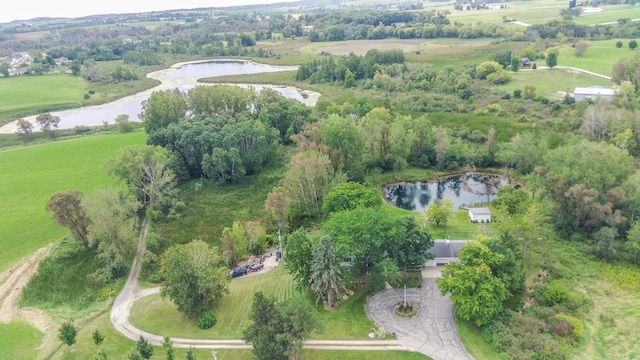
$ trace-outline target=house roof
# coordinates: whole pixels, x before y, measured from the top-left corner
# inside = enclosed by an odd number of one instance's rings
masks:
[[[457,258],[459,251],[463,246],[467,244],[467,241],[458,241],[454,240],[450,241],[442,240],[437,240],[434,242],[434,246],[427,251],[432,254],[437,258]]]
[[[479,207],[481,208],[470,208],[468,209],[470,214],[477,215],[491,215],[491,212],[489,208],[483,207]]]
[[[593,86],[591,87],[576,87],[574,91],[574,95],[577,94],[590,95],[594,96],[601,95],[614,95],[615,93],[614,89],[603,87],[597,86]]]

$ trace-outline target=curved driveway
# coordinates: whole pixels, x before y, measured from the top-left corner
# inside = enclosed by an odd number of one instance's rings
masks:
[[[365,311],[368,317],[385,330],[395,334],[399,342],[403,345],[427,355],[436,360],[469,360],[473,359],[466,351],[460,341],[456,329],[453,305],[448,297],[442,297],[433,277],[428,277],[432,271],[426,270],[421,289],[406,289],[407,300],[418,307],[418,313],[415,317],[407,319],[395,315],[394,309],[397,304],[403,300],[404,290],[400,289],[386,290],[376,294],[368,300]]]

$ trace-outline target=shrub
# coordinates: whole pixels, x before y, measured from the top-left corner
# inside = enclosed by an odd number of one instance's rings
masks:
[[[539,287],[536,289],[539,300],[541,304],[546,306],[563,305],[568,303],[571,297],[568,288],[558,282],[553,282],[546,286]]]
[[[565,314],[557,314],[554,318],[554,323],[552,326],[552,330],[553,332],[555,327],[559,330],[563,330],[568,327],[571,331],[566,335],[557,334],[573,341],[579,342],[583,340],[585,336],[585,331],[584,326],[581,320]]]
[[[74,129],[73,128],[75,134],[82,134],[87,133],[91,131],[91,128],[87,126],[81,125],[77,126],[75,126]]]
[[[521,98],[522,92],[520,89],[517,89],[513,91],[513,96],[516,100],[517,99]]]
[[[621,41],[617,41],[616,44],[616,48],[622,48],[623,46],[623,42]]]
[[[217,322],[217,319],[215,315],[212,311],[206,311],[206,312],[202,314],[198,320],[197,325],[200,329],[205,330],[212,328]]]
[[[87,100],[91,97],[90,96],[88,93],[85,93],[83,96],[84,99]]]

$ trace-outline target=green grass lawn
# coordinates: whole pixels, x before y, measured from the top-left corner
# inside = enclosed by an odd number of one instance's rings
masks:
[[[637,49],[635,51],[628,48],[629,39],[612,39],[614,40],[588,41],[589,47],[583,56],[579,58],[575,56],[575,49],[569,46],[563,47],[559,51],[558,65],[581,68],[610,76],[612,72],[612,65],[622,59],[631,58],[640,53]],[[623,48],[616,48],[616,41],[623,41]]]
[[[528,70],[515,72],[510,74],[512,80],[504,85],[494,87],[506,92],[511,93],[516,89],[522,90],[526,86],[534,86],[536,89],[536,94],[548,97],[556,95],[556,91],[569,92],[573,92],[576,87],[601,86],[607,87],[614,85],[611,81],[598,77],[578,72],[571,72],[567,69],[546,69],[542,70]]]
[[[23,360],[31,360],[36,358],[39,352],[37,349],[42,341],[43,335],[40,331],[20,321],[14,321],[8,324],[0,323],[0,359]]]
[[[499,359],[500,355],[490,346],[483,340],[480,331],[480,329],[471,322],[460,319],[456,319],[456,326],[458,333],[465,348],[476,360],[490,360]]]
[[[83,101],[83,94],[88,83],[80,77],[74,77],[66,75],[59,75],[55,76],[28,76],[5,78],[0,79],[0,120],[1,121],[20,114],[33,114],[63,108],[79,107]]]
[[[315,305],[315,301],[305,294],[299,292],[293,279],[282,266],[270,271],[270,272],[255,276],[234,279],[230,286],[230,293],[218,302],[212,309],[216,314],[218,322],[214,327],[208,330],[201,330],[184,316],[169,299],[162,299],[159,294],[146,297],[135,303],[132,308],[130,320],[133,325],[145,331],[166,336],[190,338],[217,339],[241,339],[242,331],[251,323],[248,317],[252,302],[254,293],[261,291],[267,295],[274,295],[280,300],[296,296],[312,305],[326,327],[324,332],[316,337],[320,339],[367,339],[373,324],[366,316],[364,312],[364,294],[355,295],[334,310],[329,311]]]
[[[109,177],[102,168],[103,161],[114,154],[116,150],[128,145],[145,143],[146,134],[142,132],[135,133],[86,137],[0,151],[0,227],[1,231],[0,244],[4,252],[0,260],[0,272],[4,271],[22,258],[31,254],[39,248],[58,240],[69,231],[56,225],[52,222],[52,215],[45,211],[46,202],[54,193],[69,189],[78,189],[88,192],[99,186],[115,183],[115,179]]]

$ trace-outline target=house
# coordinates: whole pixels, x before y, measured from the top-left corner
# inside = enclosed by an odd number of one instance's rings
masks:
[[[315,29],[313,25],[305,25],[307,26],[302,26],[302,28],[303,34],[307,35],[308,34]]]
[[[65,57],[61,57],[59,58],[53,59],[55,64],[58,66],[62,65],[63,64],[69,63],[71,61],[67,58]]]
[[[576,87],[574,91],[574,97],[575,101],[581,101],[587,99],[595,99],[599,97],[605,100],[609,101],[616,92],[613,88],[609,88],[597,86],[592,86],[590,87]]]
[[[520,64],[520,68],[527,68],[531,67],[532,63],[531,63],[530,59],[529,59],[525,57],[519,59]]]
[[[443,266],[450,262],[458,261],[458,255],[459,251],[462,247],[468,243],[468,240],[434,240],[434,246],[427,251],[435,256],[435,258],[426,262],[425,265],[427,267],[439,266]]]
[[[476,223],[491,223],[491,212],[488,208],[484,207],[480,207],[482,208],[470,208],[468,209],[469,213],[469,218],[471,222]]]

